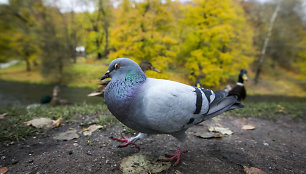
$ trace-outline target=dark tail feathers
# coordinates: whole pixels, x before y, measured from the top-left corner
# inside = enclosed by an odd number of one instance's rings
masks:
[[[218,98],[218,101],[215,102],[215,101],[211,103],[210,108],[204,119],[205,120],[209,119],[221,114],[222,113],[231,110],[235,109],[242,108],[245,106],[241,104],[236,100],[238,99],[237,96],[227,96],[223,98]],[[220,92],[216,91],[215,93],[217,97],[219,95],[218,93]],[[222,91],[221,95],[224,96],[224,94]]]

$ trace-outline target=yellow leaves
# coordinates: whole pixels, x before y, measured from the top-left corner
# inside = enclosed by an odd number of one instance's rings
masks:
[[[177,54],[176,49],[177,38],[172,37],[171,30],[175,29],[172,27],[174,22],[172,18],[172,14],[167,10],[166,4],[162,3],[158,0],[140,2],[132,9],[128,1],[124,1],[119,7],[117,16],[124,16],[124,20],[120,19],[115,24],[111,34],[111,44],[116,50],[115,52],[111,52],[110,56],[111,58],[122,57],[133,57],[140,61],[143,60],[150,60],[158,69],[162,70],[167,67],[169,63],[175,59]],[[129,9],[129,13],[126,13],[125,9]]]
[[[249,28],[244,15],[243,10],[239,5],[232,1],[228,0],[219,0],[215,1],[211,0],[193,0],[194,4],[188,6],[188,9],[186,17],[182,22],[182,29],[188,31],[183,36],[184,41],[181,45],[181,55],[185,57],[179,57],[179,60],[183,60],[187,69],[194,74],[189,76],[193,81],[197,78],[206,87],[216,86],[227,78],[232,74],[236,74],[242,68],[246,68],[248,64],[252,60],[250,51],[252,47],[252,38],[253,34],[251,30],[247,31]]]

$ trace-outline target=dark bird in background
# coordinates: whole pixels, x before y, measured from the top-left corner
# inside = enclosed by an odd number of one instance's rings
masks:
[[[201,84],[199,80],[197,79],[195,83],[196,88],[197,87],[201,87]]]
[[[127,58],[119,58],[112,61],[109,66],[108,71],[100,79],[112,78],[107,86],[104,93],[105,102],[109,110],[117,119],[128,127],[139,132],[137,136],[129,138],[118,138],[112,137],[112,139],[123,142],[119,147],[125,147],[131,145],[140,148],[135,142],[140,139],[155,134],[168,134],[173,136],[180,142],[184,142],[187,136],[185,132],[187,129],[204,121],[227,111],[244,107],[237,100],[237,96],[229,96],[227,92],[223,91],[214,91],[187,85],[173,81],[161,79],[147,78],[145,74],[137,64],[137,63]],[[181,154],[185,152],[179,142],[176,154],[168,154],[169,158],[163,159],[165,161],[169,161],[176,160],[175,165],[179,163]]]
[[[244,100],[245,99],[247,94],[246,91],[246,90],[244,86],[244,81],[247,81],[248,77],[247,79],[247,70],[245,69],[241,69],[240,73],[238,77],[238,81],[234,87],[232,87],[228,85],[226,89],[224,90],[230,94],[228,95],[234,95],[238,97],[238,101]]]
[[[140,63],[140,68],[141,68],[143,72],[145,72],[149,70],[155,71],[159,73],[160,73],[160,71],[154,67],[150,61],[145,60]]]
[[[60,88],[57,84],[53,89],[52,97],[48,95],[46,96],[41,97],[40,102],[42,104],[50,104],[51,106],[64,105],[68,105],[72,104],[72,103],[65,99],[60,98],[60,94],[59,96],[60,90]]]
[[[105,89],[107,85],[110,81],[109,79],[104,79],[106,80],[102,80],[100,84],[98,84],[102,86],[100,87],[96,90],[88,94],[88,96],[92,97],[93,96],[99,96],[103,97]],[[160,73],[160,71],[154,67],[150,61],[145,60],[140,63],[140,66],[143,72],[145,72],[149,70],[154,71]]]
[[[53,95],[51,100],[50,103],[51,106],[66,105],[71,105],[72,103],[65,99],[60,98],[59,92],[60,94],[60,88],[59,86],[55,86],[53,90]]]

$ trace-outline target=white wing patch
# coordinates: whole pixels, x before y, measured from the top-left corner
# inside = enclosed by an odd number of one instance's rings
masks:
[[[212,95],[210,97],[210,103],[212,103],[214,101],[215,97],[215,93],[211,90],[210,90]]]

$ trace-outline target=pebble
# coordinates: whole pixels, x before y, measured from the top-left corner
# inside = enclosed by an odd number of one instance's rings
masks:
[[[14,165],[18,163],[20,161],[13,159],[12,160],[12,165]]]
[[[72,149],[71,151],[70,149],[68,152],[69,155],[72,155],[73,153]]]
[[[88,150],[86,154],[91,156],[93,154],[89,151]]]

